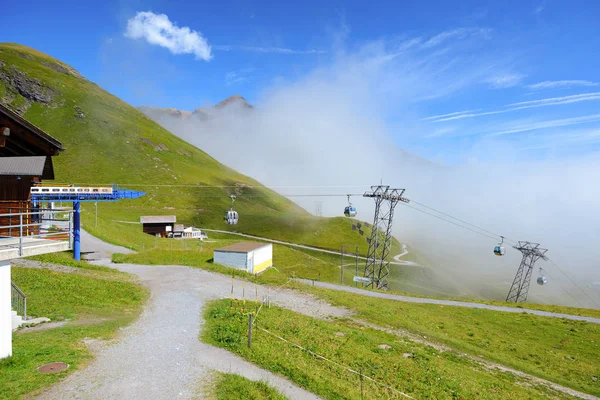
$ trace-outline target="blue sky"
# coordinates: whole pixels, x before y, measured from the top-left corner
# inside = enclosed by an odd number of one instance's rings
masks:
[[[557,0],[513,1],[412,1],[323,1],[291,2],[225,1],[218,2],[148,1],[85,2],[68,0],[59,4],[46,1],[11,2],[3,7],[1,40],[33,46],[73,66],[90,79],[131,104],[192,109],[214,103],[236,93],[259,105],[272,88],[291,87],[319,79],[339,88],[339,97],[357,96],[354,106],[384,123],[401,147],[439,161],[453,163],[464,160],[499,157],[509,159],[594,156],[600,146],[600,66],[598,48],[600,41],[600,3],[593,1],[566,2]]]

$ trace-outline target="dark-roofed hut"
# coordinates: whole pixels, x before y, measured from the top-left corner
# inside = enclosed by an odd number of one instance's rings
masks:
[[[144,216],[140,217],[140,221],[143,226],[143,232],[154,236],[161,237],[167,237],[172,236],[174,230],[174,226],[176,222],[176,216],[172,215],[168,216]]]

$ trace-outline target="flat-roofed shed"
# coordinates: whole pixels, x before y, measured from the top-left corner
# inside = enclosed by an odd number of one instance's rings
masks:
[[[237,269],[244,270],[249,273],[255,274],[259,273],[272,266],[272,244],[268,243],[252,242],[240,242],[218,249],[214,250],[214,262],[226,266]]]

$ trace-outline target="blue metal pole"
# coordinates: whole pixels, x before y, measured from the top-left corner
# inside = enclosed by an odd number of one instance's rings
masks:
[[[73,206],[74,213],[73,216],[73,230],[74,242],[73,246],[74,258],[75,260],[80,261],[81,258],[80,253],[80,201],[74,201]]]

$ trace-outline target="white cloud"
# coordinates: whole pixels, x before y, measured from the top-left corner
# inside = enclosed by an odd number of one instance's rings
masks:
[[[521,102],[510,104],[506,107],[515,107],[515,109],[520,109],[524,108],[537,107],[551,105],[558,105],[576,103],[584,101],[596,100],[600,100],[600,92],[593,92],[591,93],[587,93],[567,96],[548,98],[536,100]]]
[[[558,81],[546,81],[540,82],[535,84],[527,85],[527,88],[534,90],[553,89],[561,89],[575,87],[577,86],[590,87],[600,86],[600,83],[586,80],[560,80]]]
[[[310,49],[304,50],[300,50],[278,47],[268,47],[250,46],[228,45],[213,45],[214,50],[225,51],[239,50],[248,52],[263,53],[269,53],[286,54],[290,55],[295,54],[324,54],[327,52],[323,50]]]
[[[470,37],[476,36],[480,36],[487,37],[492,30],[488,28],[459,28],[457,29],[451,30],[440,33],[432,37],[428,40],[422,45],[425,48],[429,48],[437,46],[451,39],[456,39],[461,40]]]
[[[468,110],[438,115],[428,117],[420,119],[423,121],[432,120],[438,120],[442,121],[446,118],[451,117],[459,117],[463,115],[468,115],[470,116],[479,111],[481,111],[478,109],[476,110]]]
[[[246,81],[248,80],[249,76],[254,70],[254,68],[246,68],[235,71],[231,71],[225,74],[225,85],[229,86]]]
[[[481,112],[463,111],[423,118],[422,120],[429,120],[435,123],[470,118],[507,113],[525,109],[558,105],[562,105],[582,102],[600,100],[600,92],[589,93],[543,99],[514,103],[505,106],[507,109],[496,110]]]
[[[168,16],[164,14],[155,14],[151,12],[138,12],[135,17],[128,20],[125,36],[132,39],[145,39],[148,43],[169,49],[174,54],[194,54],[197,59],[208,61],[212,58],[211,47],[201,33],[192,30],[188,27],[179,27],[170,21]]]
[[[519,84],[526,75],[520,74],[502,74],[489,78],[486,82],[490,84],[494,88],[507,88],[515,86]]]
[[[542,12],[546,7],[546,1],[543,1],[541,4],[534,9],[534,14],[538,15],[542,13]]]
[[[489,136],[496,136],[517,133],[532,131],[536,130],[568,126],[592,122],[600,121],[600,114],[594,114],[592,115],[569,118],[557,119],[548,121],[544,121],[527,124],[519,125],[509,129],[490,134]]]

